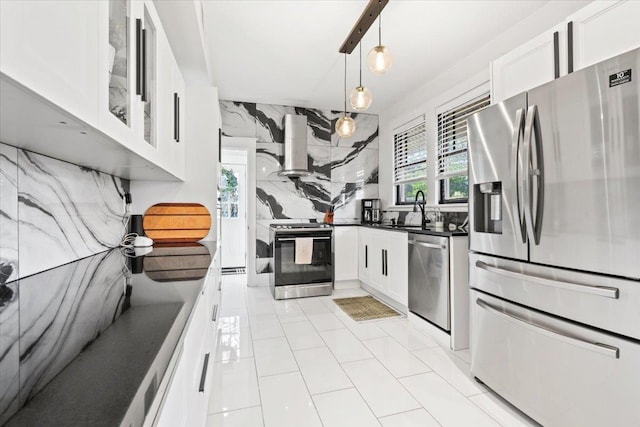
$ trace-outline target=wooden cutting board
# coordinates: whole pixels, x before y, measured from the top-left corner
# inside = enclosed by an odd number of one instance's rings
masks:
[[[160,203],[149,208],[144,215],[143,226],[146,236],[154,240],[154,242],[196,242],[207,236],[211,227],[211,216],[207,208],[201,204],[191,203]]]
[[[168,282],[197,280],[203,277],[208,273],[208,269],[212,260],[211,256],[207,248],[197,243],[178,243],[164,244],[160,243],[155,245],[152,253],[145,256],[143,262],[145,274],[151,279],[158,282]]]

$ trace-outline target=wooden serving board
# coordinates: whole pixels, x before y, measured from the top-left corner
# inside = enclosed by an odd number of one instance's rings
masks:
[[[191,203],[160,203],[149,208],[144,215],[143,226],[146,236],[154,240],[154,242],[196,242],[207,236],[211,227],[211,216],[207,208],[201,204]]]

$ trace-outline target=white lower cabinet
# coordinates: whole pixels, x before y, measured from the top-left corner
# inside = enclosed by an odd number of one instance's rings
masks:
[[[342,226],[334,228],[334,282],[341,282],[358,280],[359,274],[359,263],[358,252],[359,248],[358,227],[354,226]]]
[[[405,308],[408,302],[408,260],[407,256],[408,246],[408,236],[406,232],[381,230],[362,227],[359,230],[359,280],[372,288],[376,291],[398,303]]]
[[[173,374],[154,425],[162,427],[204,427],[206,423],[209,398],[211,390],[211,376],[215,357],[217,322],[220,300],[220,259],[219,248],[209,271],[207,281],[192,313],[192,317],[188,324],[180,348],[175,350],[180,352]]]

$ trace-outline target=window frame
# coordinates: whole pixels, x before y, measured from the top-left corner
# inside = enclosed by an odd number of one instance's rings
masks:
[[[409,206],[414,204],[414,201],[404,201],[401,195],[401,187],[408,184],[424,182],[426,188],[425,193],[428,191],[428,179],[427,175],[428,157],[427,125],[425,115],[423,114],[398,127],[393,132],[393,141],[392,145],[393,155],[393,174],[394,196],[394,206]],[[398,169],[397,149],[396,145],[398,136],[404,133],[408,133],[417,126],[423,126],[421,134],[424,146],[422,147],[424,154],[424,159],[413,164],[423,164],[423,172],[422,176],[412,179],[397,181]],[[407,164],[399,167],[413,166],[411,164]]]
[[[450,114],[454,114],[458,111],[462,111],[473,106],[473,104],[479,104],[471,110],[473,111],[463,114],[464,120],[470,115],[490,105],[491,101],[490,91],[486,88],[480,92],[472,95],[468,93],[462,98],[461,96],[447,104],[446,108],[439,108],[436,112],[436,119],[435,164],[435,177],[436,181],[439,205],[458,205],[468,203],[469,196],[468,179],[468,135],[466,125],[464,130],[466,139],[466,146],[463,151],[454,152],[445,156],[441,155],[441,117]],[[441,176],[447,172],[440,169],[442,159],[451,156],[458,155],[462,153],[466,153],[466,174],[457,174],[446,176]],[[447,186],[451,178],[461,177],[462,176],[467,176],[467,197],[451,199],[447,197]],[[457,125],[450,125],[447,127],[456,129]],[[455,118],[456,122],[461,121],[463,117]]]

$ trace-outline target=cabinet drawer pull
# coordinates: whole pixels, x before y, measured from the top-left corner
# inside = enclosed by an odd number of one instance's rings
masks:
[[[218,304],[216,304],[213,309],[212,320],[214,322],[216,321],[217,317],[218,308]]]
[[[208,364],[210,353],[207,353],[204,358],[204,360],[201,377],[199,387],[199,392],[204,392],[206,381],[207,372],[208,368]]]
[[[476,267],[486,271],[506,277],[518,280],[522,280],[535,283],[546,286],[577,292],[615,299],[619,299],[619,290],[618,288],[580,284],[558,280],[554,280],[523,273],[516,272],[498,267],[491,266],[481,261],[476,261]]]
[[[368,245],[365,245],[365,268],[368,268]]]
[[[566,343],[572,345],[607,356],[614,358],[619,358],[619,348],[600,343],[596,343],[569,336],[562,332],[552,329],[547,326],[543,326],[509,313],[493,306],[478,298],[475,303],[483,309],[503,319],[535,332]]]
[[[142,39],[141,43],[142,47],[141,52],[141,88],[142,92],[141,95],[141,99],[143,102],[147,102],[147,68],[146,70],[147,65],[147,61],[146,56],[147,52],[146,39],[146,30],[142,28],[141,34],[142,32]]]

